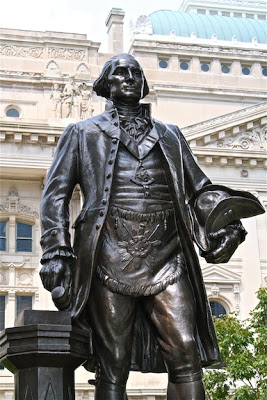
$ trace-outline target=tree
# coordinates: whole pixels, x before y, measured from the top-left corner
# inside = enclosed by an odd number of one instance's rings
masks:
[[[259,303],[250,314],[250,317],[244,321],[240,321],[235,314],[223,315],[218,318],[214,318],[215,326],[222,358],[224,368],[220,370],[206,370],[204,374],[204,380],[206,388],[206,395],[208,400],[263,400],[267,399],[267,288],[261,288],[257,293]]]

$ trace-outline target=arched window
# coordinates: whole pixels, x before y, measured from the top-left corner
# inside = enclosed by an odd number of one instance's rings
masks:
[[[218,318],[221,316],[219,315],[223,315],[227,314],[226,310],[222,304],[216,301],[210,301],[210,304],[212,315]]]
[[[11,107],[7,109],[6,112],[6,116],[8,117],[19,118],[20,116],[20,114],[19,110],[13,107]]]

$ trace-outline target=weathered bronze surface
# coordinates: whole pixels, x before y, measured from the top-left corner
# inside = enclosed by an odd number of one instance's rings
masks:
[[[201,400],[205,398],[200,368],[220,361],[220,356],[197,254],[194,249],[193,238],[199,243],[202,254],[209,263],[226,263],[247,235],[239,219],[264,212],[256,198],[249,198],[255,206],[254,212],[246,212],[251,203],[242,202],[243,192],[233,194],[225,187],[214,186],[197,165],[186,141],[177,126],[165,124],[152,118],[149,105],[139,103],[149,92],[142,68],[130,54],[119,54],[106,63],[100,76],[94,83],[96,94],[107,98],[106,111],[100,115],[67,127],[60,140],[44,189],[41,210],[43,233],[41,241],[44,252],[40,274],[45,288],[53,293],[53,300],[59,309],[69,309],[74,324],[87,330],[92,334],[93,350],[87,362],[87,369],[96,372],[96,400],[126,400],[126,383],[130,369],[148,372],[168,372],[169,379],[167,400]],[[84,196],[84,207],[75,223],[75,238],[73,247],[70,242],[69,225],[69,205],[73,190],[78,183]],[[235,201],[230,199],[237,196],[242,204],[242,212],[237,214]],[[205,226],[205,220],[209,220],[209,232]],[[230,215],[223,219],[224,211]]]

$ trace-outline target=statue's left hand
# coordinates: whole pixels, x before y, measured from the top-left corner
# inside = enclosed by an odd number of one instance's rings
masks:
[[[208,263],[227,263],[234,253],[237,248],[241,242],[241,231],[234,226],[230,225],[214,233],[209,233],[209,237],[212,241],[215,240],[218,242],[217,248],[209,253],[203,254],[205,258]]]

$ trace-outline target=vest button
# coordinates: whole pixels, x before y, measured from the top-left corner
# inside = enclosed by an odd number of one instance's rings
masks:
[[[105,187],[105,192],[109,191],[109,187]]]
[[[108,162],[109,165],[112,165],[113,163],[113,159],[110,159]]]
[[[118,127],[118,122],[116,122],[118,121],[114,122],[114,126]]]
[[[109,174],[111,173],[107,174],[107,176],[106,176],[108,179],[111,178],[111,174]]]
[[[100,229],[100,225],[98,223],[96,226],[97,231],[98,230]]]
[[[113,111],[111,115],[113,119],[114,118],[116,117],[116,113],[114,112]]]
[[[104,211],[102,209],[99,213],[100,216],[103,216],[104,215]]]
[[[102,201],[102,205],[103,203],[105,205],[107,202],[106,198],[105,200],[104,198]]]
[[[51,236],[56,236],[57,234],[57,230],[52,230],[51,232]]]
[[[117,139],[113,139],[112,142],[114,144],[118,143],[117,142]]]

